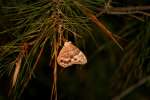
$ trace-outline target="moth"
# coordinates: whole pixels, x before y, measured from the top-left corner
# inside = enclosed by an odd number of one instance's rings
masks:
[[[86,64],[87,63],[87,59],[83,52],[77,47],[74,45],[69,41],[67,42],[65,42],[63,48],[61,49],[57,58],[57,62],[61,67],[66,68],[74,64]]]

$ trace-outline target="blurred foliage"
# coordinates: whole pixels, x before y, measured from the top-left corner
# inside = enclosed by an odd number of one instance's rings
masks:
[[[81,7],[74,2],[74,0],[6,0],[0,0],[0,49],[0,100],[25,100],[29,99],[50,100],[50,98],[61,100],[118,100],[117,98],[125,100],[149,100],[150,84],[149,78],[150,72],[150,15],[150,0],[75,0],[75,1],[85,6]],[[88,59],[88,63],[85,65],[74,65],[66,69],[64,69],[56,65],[56,58],[59,51],[63,44],[63,38],[73,42],[78,47],[85,53]],[[89,17],[85,14],[83,10],[84,7],[91,10],[91,11],[103,25],[107,27],[107,30],[111,31],[116,39],[124,49],[123,51],[112,41],[109,38],[95,23],[91,21]],[[15,65],[18,57],[23,60],[18,78],[14,87],[12,89],[12,81],[13,73],[15,70]],[[22,46],[25,48],[23,43],[29,43],[29,51],[27,55],[22,52]],[[64,26],[64,35],[58,29],[60,24]],[[57,68],[57,74],[55,77],[55,68]],[[56,90],[52,90],[55,86]],[[55,91],[55,94],[51,94]],[[54,95],[54,98],[50,97]],[[63,1],[59,4],[57,3]],[[57,12],[55,15],[54,12]],[[57,14],[60,11],[58,15]]]

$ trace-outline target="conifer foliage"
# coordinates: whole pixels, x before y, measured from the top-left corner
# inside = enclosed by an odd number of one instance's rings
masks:
[[[27,89],[32,81],[40,76],[44,69],[48,70],[43,77],[48,79],[48,81],[44,81],[49,89],[49,99],[54,100],[59,100],[69,98],[69,100],[87,100],[86,92],[92,95],[87,99],[94,100],[98,100],[99,97],[107,100],[110,97],[115,100],[119,100],[125,97],[139,87],[149,81],[150,53],[150,18],[149,20],[150,13],[148,12],[150,9],[149,1],[145,0],[130,1],[122,0],[46,0],[21,0],[23,1],[15,0],[0,0],[0,14],[4,16],[0,16],[0,76],[2,83],[6,83],[5,85],[6,91],[10,100],[21,100],[26,93]],[[66,69],[61,68],[57,63],[57,57],[61,49],[66,41],[70,41],[78,47],[81,48],[87,57],[87,65],[73,65]],[[76,82],[75,78],[79,78],[79,82],[86,84],[85,87],[84,94],[78,98],[70,99],[72,98],[68,96],[70,88],[66,88],[66,92],[64,94],[60,91],[65,87],[61,84],[67,83],[67,78],[71,80],[66,74],[66,73],[74,78],[73,82]],[[86,91],[89,87],[93,88],[92,92]],[[80,95],[80,92],[72,95]],[[106,93],[111,92],[111,96]],[[99,86],[102,90],[98,90]],[[94,87],[97,92],[95,94]],[[95,85],[92,80],[95,80]],[[147,90],[150,87],[146,86]],[[71,75],[67,73],[72,72]],[[76,68],[82,68],[80,69],[74,69]],[[108,83],[108,86],[104,83]],[[41,82],[41,78],[39,82]]]

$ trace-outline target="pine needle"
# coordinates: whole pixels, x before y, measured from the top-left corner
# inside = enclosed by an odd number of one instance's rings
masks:
[[[22,60],[22,56],[18,56],[18,58],[16,60],[16,65],[15,70],[13,75],[12,86],[13,88],[16,83],[17,79],[20,69]]]
[[[114,37],[112,33],[113,32],[110,32],[99,20],[95,17],[97,16],[91,15],[90,17],[93,22],[103,31],[106,35],[110,37],[110,39],[112,39],[118,46],[122,51],[123,49],[123,48],[119,43]]]
[[[116,43],[121,50],[123,50],[123,48],[119,43],[114,37],[111,31],[110,31],[106,28],[107,27],[103,25],[102,22],[101,23],[93,13],[92,15],[92,11],[86,7],[79,3],[75,1],[74,3],[78,5],[76,6],[79,6],[81,10],[85,15],[91,19],[91,21],[95,23],[106,35]]]

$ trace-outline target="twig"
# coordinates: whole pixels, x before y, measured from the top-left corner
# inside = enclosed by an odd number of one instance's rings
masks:
[[[133,91],[137,88],[142,85],[147,81],[150,80],[150,76],[148,76],[144,78],[137,83],[128,88],[119,95],[112,98],[112,100],[120,100],[121,99]]]
[[[98,8],[98,12],[99,10],[101,14],[102,11],[103,13],[112,14],[132,14],[139,13],[144,14],[143,12],[141,13],[141,11],[150,10],[150,5],[146,6],[138,6],[124,7],[113,7],[109,6],[111,7]],[[149,17],[149,13],[145,13],[148,15]],[[106,12],[103,12],[104,11]]]

